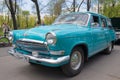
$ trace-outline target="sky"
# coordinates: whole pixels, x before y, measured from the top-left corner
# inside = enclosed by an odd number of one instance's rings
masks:
[[[23,10],[32,10],[32,8],[34,4],[31,0],[23,0],[23,4],[25,4],[21,6]],[[41,4],[45,6],[49,1],[50,0],[38,0],[39,4],[40,2],[41,1],[43,3]],[[41,7],[41,6],[40,5],[40,7]]]
[[[36,12],[36,8],[35,10],[31,10],[34,8],[32,8],[34,4],[31,0],[21,0],[22,1],[22,3],[18,3],[18,6],[19,4],[23,11],[24,10],[30,11],[31,15],[33,11]],[[42,4],[46,5],[49,1],[49,0],[38,0],[39,3],[41,1],[42,3]],[[0,4],[2,4],[2,1],[4,0],[0,0]],[[45,14],[40,14],[43,16],[47,13],[43,13]],[[6,10],[4,10],[5,13],[3,14],[6,14]],[[17,0],[19,1],[21,1],[19,0]]]
[[[22,10],[26,10],[30,11],[31,14],[33,10],[32,9],[34,8],[32,8],[34,4],[31,0],[22,0],[22,3],[19,3],[20,7],[21,5]],[[40,2],[41,1],[42,2],[42,6],[43,4],[44,6],[48,4],[49,0],[38,0]],[[86,11],[86,3],[84,3],[81,7],[80,11]],[[95,8],[95,4],[93,2],[92,5],[91,10]],[[46,12],[46,11],[44,8],[45,11],[44,11],[41,13],[43,17],[45,14],[48,14],[44,12]],[[79,2],[80,1],[82,0],[75,0]],[[93,0],[94,2],[98,0]],[[3,0],[0,0],[1,3]],[[72,0],[67,0],[70,1],[74,1]],[[34,11],[36,11],[35,9]],[[87,0],[85,0],[85,1],[86,1]],[[41,9],[41,6],[40,7]]]
[[[30,0],[23,0],[24,5],[22,6],[21,4],[21,8],[24,10],[31,10],[32,9],[30,5],[31,5],[35,4]]]
[[[32,6],[35,4],[30,0],[21,0],[23,2],[21,3],[17,3],[21,6],[22,10],[29,10],[27,11],[32,10]],[[46,5],[47,4],[49,0],[42,0],[38,0],[39,3],[41,1],[42,3],[42,4]],[[0,0],[0,4],[2,1],[4,0]],[[17,0],[19,1],[21,1],[19,0]]]
[[[30,0],[23,0],[24,3],[26,3],[22,6],[21,6],[23,10],[32,10],[32,6],[30,5],[34,5],[32,1]],[[96,6],[97,8],[96,4],[97,6],[96,2],[97,4],[97,0],[92,0],[91,11],[95,11],[94,10],[92,10],[96,8],[97,10]],[[86,11],[86,4],[87,3],[83,3],[81,7],[80,11]],[[46,5],[49,1],[50,0],[39,0],[37,1],[42,1],[42,4]],[[81,0],[75,0],[79,2],[79,1],[83,1]],[[67,1],[71,1],[73,0],[69,0]],[[86,0],[84,1],[86,2]]]

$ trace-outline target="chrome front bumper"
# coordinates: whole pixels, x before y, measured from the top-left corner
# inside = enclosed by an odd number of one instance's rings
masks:
[[[47,59],[49,58],[38,58],[34,56],[23,54],[22,54],[18,52],[13,49],[9,49],[11,50],[8,50],[8,53],[15,57],[19,59],[23,59],[29,62],[29,60],[34,60],[40,62],[42,62],[50,64],[59,64],[64,63],[64,62],[69,60],[70,58],[70,56],[66,56],[60,57],[56,59],[51,58]]]

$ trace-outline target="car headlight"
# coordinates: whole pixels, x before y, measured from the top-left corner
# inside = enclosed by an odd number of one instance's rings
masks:
[[[46,38],[47,44],[54,45],[56,43],[57,39],[56,38],[56,34],[52,32],[50,32],[46,34]]]
[[[8,39],[11,41],[13,41],[13,32],[10,31],[8,35]]]

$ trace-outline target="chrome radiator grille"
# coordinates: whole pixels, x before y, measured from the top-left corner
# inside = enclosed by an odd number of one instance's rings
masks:
[[[16,43],[17,48],[27,51],[31,52],[35,51],[43,53],[48,53],[48,49],[46,44],[44,43],[40,43],[39,41],[39,44],[36,40],[36,42],[31,40],[32,41],[28,40],[17,40]]]

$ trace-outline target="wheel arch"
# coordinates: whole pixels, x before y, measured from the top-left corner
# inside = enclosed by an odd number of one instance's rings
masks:
[[[84,53],[84,60],[87,61],[88,59],[88,48],[87,44],[83,43],[81,43],[76,45],[75,45],[72,50],[77,47],[81,47],[83,49]]]

